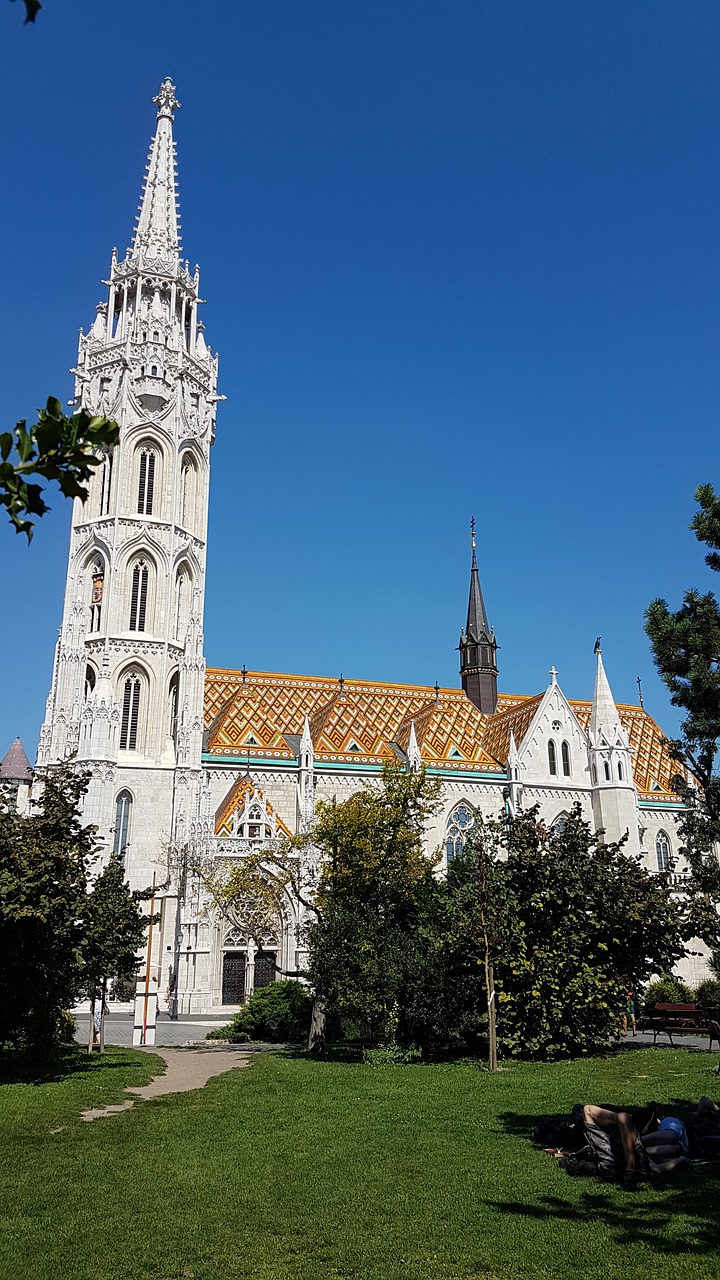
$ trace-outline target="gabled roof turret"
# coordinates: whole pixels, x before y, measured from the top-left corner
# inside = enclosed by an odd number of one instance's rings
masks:
[[[32,768],[18,735],[0,763],[0,782],[23,783],[30,783],[32,779]]]

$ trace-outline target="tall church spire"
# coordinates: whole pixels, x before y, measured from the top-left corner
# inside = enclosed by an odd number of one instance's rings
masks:
[[[143,187],[142,198],[129,257],[141,251],[149,258],[178,260],[180,243],[176,185],[176,155],[172,129],[175,109],[180,107],[171,79],[167,76],[153,101],[158,107],[156,132],[151,144]]]
[[[497,680],[498,670],[496,657],[497,645],[493,629],[489,627],[480,582],[476,554],[475,520],[472,516],[471,523],[472,561],[469,599],[466,626],[460,637],[460,671],[462,686],[468,697],[483,714],[493,715],[497,707]]]

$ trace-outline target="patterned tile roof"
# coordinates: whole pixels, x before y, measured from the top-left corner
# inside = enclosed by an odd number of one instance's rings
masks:
[[[495,716],[483,717],[460,689],[440,689],[437,699],[433,687],[362,681],[333,679],[285,674],[208,669],[205,686],[205,723],[208,730],[206,751],[210,755],[295,760],[297,738],[308,715],[316,759],[328,762],[375,764],[397,757],[395,748],[406,751],[413,722],[423,763],[460,773],[505,771],[511,730],[519,749],[544,695],[500,695]],[[664,735],[657,724],[641,707],[618,705],[619,716],[630,740],[637,789],[642,795],[671,795],[671,778],[677,770],[664,745]],[[584,730],[589,724],[592,702],[573,700],[569,703]]]
[[[301,734],[307,713],[317,760],[374,764],[396,758],[392,743],[406,750],[412,721],[423,761],[461,771],[497,771],[497,765],[482,748],[485,719],[460,689],[441,689],[436,701],[434,688],[345,679],[341,688],[338,680],[273,673],[242,672],[208,669],[205,688],[205,722],[208,727],[207,754],[221,756],[250,754],[271,759],[295,759],[288,737]]]

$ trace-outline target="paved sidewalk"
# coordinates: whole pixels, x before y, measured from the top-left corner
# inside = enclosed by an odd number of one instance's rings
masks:
[[[179,1047],[191,1042],[203,1042],[208,1031],[227,1023],[229,1017],[213,1017],[201,1015],[185,1015],[174,1021],[162,1013],[156,1025],[156,1046]],[[105,1044],[127,1047],[132,1046],[133,1019],[132,1014],[111,1012],[105,1019]],[[86,1045],[88,1040],[89,1027],[89,1018],[87,1014],[76,1014],[76,1041]]]
[[[82,1120],[89,1121],[106,1117],[130,1109],[137,1100],[153,1098],[170,1094],[191,1091],[204,1087],[209,1079],[234,1069],[249,1066],[249,1056],[236,1050],[222,1056],[209,1054],[203,1050],[159,1049],[158,1053],[166,1063],[165,1073],[156,1075],[147,1086],[126,1086],[125,1093],[135,1095],[121,1103],[87,1110],[82,1113]]]

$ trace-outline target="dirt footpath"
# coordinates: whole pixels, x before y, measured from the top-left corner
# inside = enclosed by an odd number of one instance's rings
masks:
[[[116,1114],[132,1107],[136,1100],[153,1098],[169,1094],[191,1091],[203,1087],[209,1079],[233,1069],[246,1067],[250,1060],[247,1053],[237,1052],[210,1053],[201,1049],[182,1049],[155,1047],[148,1051],[162,1058],[168,1064],[165,1073],[157,1076],[146,1086],[137,1087],[127,1086],[125,1092],[134,1096],[121,1103],[100,1108],[83,1111],[81,1118],[88,1121]]]

